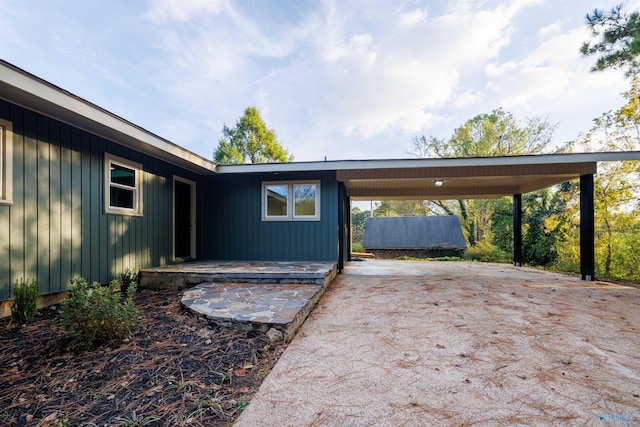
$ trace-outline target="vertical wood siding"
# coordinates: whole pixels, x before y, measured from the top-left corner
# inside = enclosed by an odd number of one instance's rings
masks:
[[[210,259],[233,260],[319,261],[338,262],[338,187],[334,171],[309,173],[256,174],[215,176],[205,177],[205,187],[203,195],[203,202],[206,215],[203,231],[203,256]],[[262,221],[261,212],[261,194],[263,181],[281,181],[314,180],[321,179],[321,221]]]
[[[173,249],[172,222],[173,174],[195,181],[199,190],[201,178],[197,175],[123,146],[4,101],[0,99],[0,117],[13,123],[13,205],[0,205],[0,300],[12,299],[14,282],[21,278],[37,278],[42,295],[67,289],[71,279],[80,276],[104,283],[116,278],[126,268],[138,269],[163,265],[172,261]],[[143,217],[104,214],[104,155],[105,151],[143,165]]]

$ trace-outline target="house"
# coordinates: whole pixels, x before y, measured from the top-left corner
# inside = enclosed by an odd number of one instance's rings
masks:
[[[369,252],[373,254],[378,258],[396,258],[402,256],[409,256],[417,258],[425,258],[449,256],[460,256],[467,246],[458,217],[452,215],[448,216],[396,217],[376,217],[368,218],[366,222],[363,247]]]
[[[514,198],[514,262],[521,260],[519,243],[521,194],[579,177],[582,183],[582,279],[593,280],[593,177],[599,161],[640,159],[640,152],[604,153],[457,159],[352,160],[220,166],[0,59],[0,302],[12,299],[14,282],[22,277],[37,279],[44,304],[58,302],[74,276],[82,276],[94,281],[109,282],[127,267],[138,269],[160,266],[192,259],[241,260],[331,261],[341,269],[350,256],[350,204],[351,200],[493,198],[508,195]]]

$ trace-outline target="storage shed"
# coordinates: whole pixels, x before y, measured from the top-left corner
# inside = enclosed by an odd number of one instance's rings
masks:
[[[424,217],[389,217],[367,218],[363,247],[378,258],[396,258],[400,256],[410,256],[418,258],[423,258],[449,256],[459,256],[467,247],[458,217],[454,216],[428,216]]]

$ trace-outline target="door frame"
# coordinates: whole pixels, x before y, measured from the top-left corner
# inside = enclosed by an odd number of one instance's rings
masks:
[[[196,182],[173,174],[172,208],[172,257],[174,261],[176,260],[175,249],[176,240],[175,231],[176,222],[175,205],[176,181],[190,186],[190,210],[191,214],[190,251],[189,255],[191,259],[196,259],[196,249],[197,245],[196,238],[197,235],[196,230]]]

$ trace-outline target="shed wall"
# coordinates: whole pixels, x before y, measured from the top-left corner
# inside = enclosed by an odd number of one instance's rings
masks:
[[[338,261],[338,186],[334,171],[300,173],[224,175],[205,177],[205,188],[203,200],[205,214],[203,228],[203,257],[208,259],[227,260],[304,261]],[[262,183],[268,181],[296,181],[321,180],[321,208],[320,221],[263,221],[261,213]]]
[[[172,184],[174,174],[199,182],[198,176],[180,168],[0,99],[0,117],[13,123],[13,205],[0,205],[0,301],[12,298],[14,282],[21,277],[38,279],[41,294],[58,292],[66,289],[72,277],[81,276],[93,281],[108,282],[117,276],[127,267],[137,269],[162,265],[172,261],[173,251],[172,218],[173,207]],[[143,217],[104,214],[104,155],[105,151],[143,165]]]

